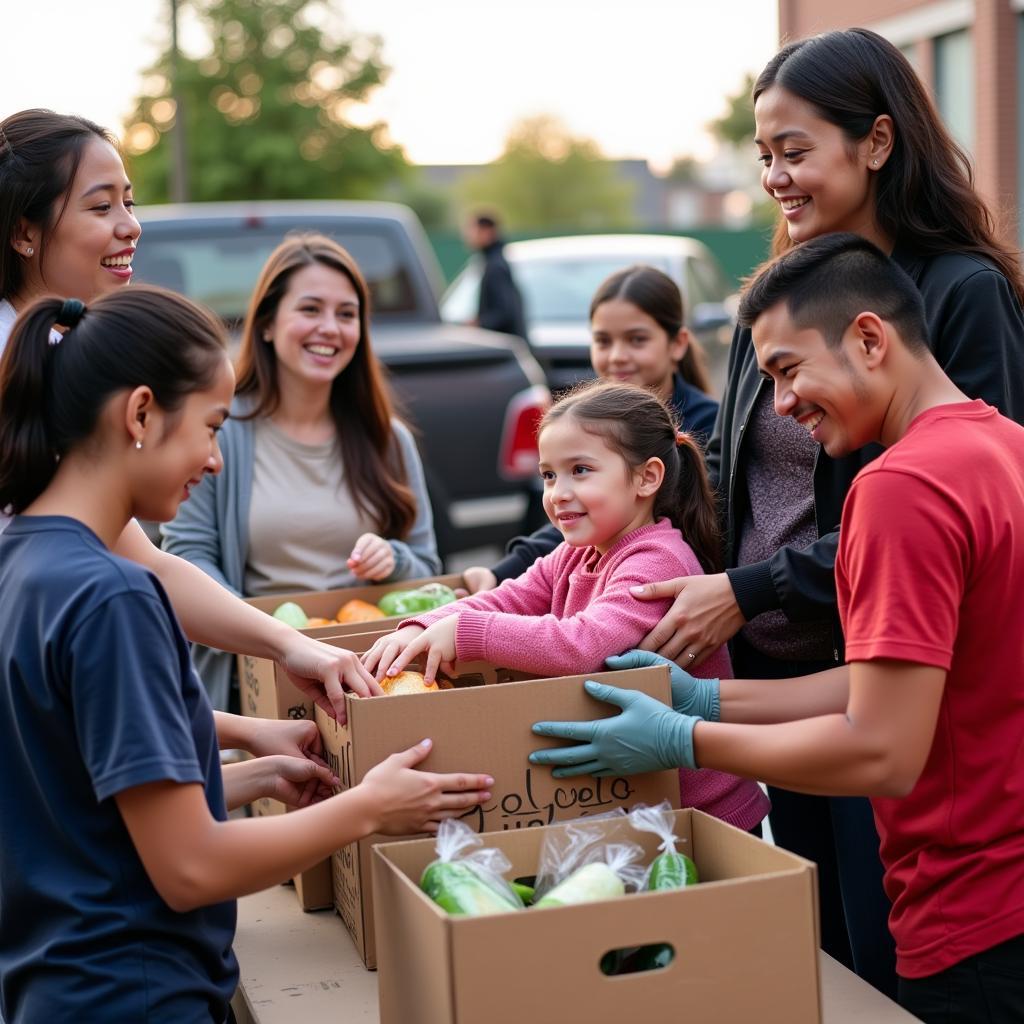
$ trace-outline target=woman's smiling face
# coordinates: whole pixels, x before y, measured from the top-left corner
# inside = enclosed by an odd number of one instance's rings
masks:
[[[760,93],[755,104],[756,142],[762,165],[762,187],[779,204],[791,240],[801,242],[830,232],[849,231],[885,245],[876,222],[874,174],[883,161],[877,156],[872,133],[860,142],[851,142],[840,128],[820,116],[812,105],[777,84]]]
[[[88,302],[130,282],[132,274],[131,261],[141,230],[133,209],[132,187],[119,154],[108,142],[95,136],[84,144],[78,169],[64,198],[58,199],[54,227],[41,246],[37,236],[35,248],[39,263],[32,265],[23,298],[28,299],[45,292]],[[37,225],[29,229],[33,235],[42,234]]]

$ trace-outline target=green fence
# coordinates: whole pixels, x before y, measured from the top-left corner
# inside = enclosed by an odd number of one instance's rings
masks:
[[[684,235],[700,240],[709,247],[730,279],[736,284],[768,256],[772,228],[732,229],[709,227],[680,232],[638,228],[637,233],[672,235]],[[446,279],[449,283],[468,260],[469,253],[459,233],[450,231],[433,231],[429,236]],[[555,232],[534,232],[508,235],[508,241],[514,241],[523,238],[536,238],[567,234],[571,232],[559,231]]]

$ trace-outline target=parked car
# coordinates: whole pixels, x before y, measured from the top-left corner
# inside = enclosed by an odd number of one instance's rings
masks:
[[[374,348],[389,373],[401,409],[417,434],[432,502],[441,556],[479,546],[500,545],[528,524],[537,471],[536,424],[550,400],[542,370],[523,340],[475,328],[442,323],[438,303],[442,279],[433,251],[413,212],[397,204],[361,202],[289,202],[159,205],[142,209],[143,239],[133,262],[136,280],[167,286],[213,309],[236,334],[258,274],[270,252],[288,232],[313,229],[336,239],[353,254],[367,279],[373,298],[372,325]]]
[[[688,326],[704,347],[713,381],[719,389],[724,382],[725,367],[734,321],[732,288],[710,250],[703,243],[688,237],[637,234],[633,235],[584,235],[516,241],[505,246],[505,253],[523,297],[530,347],[544,368],[550,387],[555,391],[592,375],[589,358],[590,336],[588,318],[590,301],[599,284],[610,274],[632,264],[648,264],[664,271],[680,286],[684,299]],[[442,316],[451,323],[466,323],[476,316],[481,266],[472,259],[454,280],[441,300]]]

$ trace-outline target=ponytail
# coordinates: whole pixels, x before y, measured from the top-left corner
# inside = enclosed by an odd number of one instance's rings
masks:
[[[722,572],[723,564],[721,531],[715,496],[710,484],[705,464],[703,449],[690,434],[679,431],[676,435],[675,456],[678,470],[673,476],[666,465],[666,477],[655,501],[655,516],[667,516],[679,530],[698,558],[706,573]]]
[[[665,468],[665,476],[655,499],[653,511],[655,518],[667,517],[682,534],[706,572],[720,572],[723,564],[721,537],[716,502],[705,467],[703,450],[691,436],[679,431],[674,415],[663,401],[652,392],[637,385],[604,381],[590,381],[578,386],[563,396],[549,409],[540,425],[540,429],[569,413],[583,425],[584,429],[599,436],[635,470],[652,457],[660,458]]]
[[[44,297],[19,316],[0,362],[0,508],[20,513],[51,484],[60,459],[92,436],[104,406],[116,393],[148,385],[158,406],[169,414],[179,409],[190,393],[210,388],[226,358],[223,328],[213,316],[177,294],[154,287],[138,285],[106,295],[87,308],[75,301]],[[71,325],[59,340],[50,334],[55,324]]]
[[[0,362],[0,508],[19,512],[48,486],[56,471],[57,458],[48,427],[46,413],[48,385],[59,345],[50,345],[50,334],[61,306],[60,299],[48,298],[35,303],[16,323]]]

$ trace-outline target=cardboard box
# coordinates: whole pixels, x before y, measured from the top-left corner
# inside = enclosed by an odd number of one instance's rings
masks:
[[[313,702],[291,682],[286,673],[273,661],[240,654],[238,659],[241,708],[243,714],[254,717],[277,719],[304,719],[313,717]],[[329,858],[293,878],[297,898],[304,911],[330,907],[333,902],[332,866]],[[390,631],[390,627],[335,640],[328,639],[324,641],[335,646],[356,650],[360,653],[368,648],[377,637]],[[281,802],[267,798],[263,798],[253,803],[253,812],[259,816],[285,813],[286,807]],[[395,619],[385,620],[393,624]]]
[[[333,1024],[369,1024],[378,1022],[378,973],[365,970],[337,914],[325,911],[314,914],[297,914],[291,894],[278,886],[238,899],[238,923],[233,947],[240,965],[240,984],[232,1003],[239,1024],[293,1024],[297,1021],[329,1021]],[[921,1023],[826,954],[818,950],[824,1024],[917,1024]],[[675,1018],[698,1024],[698,1019],[680,1014]]]
[[[679,776],[676,770],[618,779],[554,779],[549,768],[529,764],[529,751],[559,742],[533,735],[531,725],[538,720],[581,720],[614,715],[618,710],[587,695],[581,683],[592,677],[610,684],[640,690],[666,703],[670,701],[669,675],[665,666],[525,681],[526,674],[475,662],[456,665],[455,690],[363,700],[348,699],[348,723],[343,727],[317,707],[316,718],[322,734],[326,758],[346,789],[360,782],[367,771],[388,756],[429,736],[435,744],[422,769],[437,772],[469,771],[489,773],[495,780],[489,804],[474,808],[462,818],[477,832],[517,830],[644,803],[654,804],[667,799],[673,808],[680,806]],[[371,847],[387,838],[377,834],[340,850],[333,856],[334,902],[368,968],[376,966],[371,879]]]
[[[422,893],[418,885],[423,869],[436,857],[432,839],[378,845],[373,853],[381,1024],[445,1024],[486,1021],[490,1024],[555,1021],[618,1024],[623,1021],[665,1022],[698,1021],[702,1024],[817,1024],[821,1019],[815,865],[696,810],[676,813],[676,832],[697,864],[702,883],[684,890],[630,894],[615,900],[473,918],[450,916]],[[600,971],[601,957],[610,950],[666,942],[676,950],[672,962],[663,969],[609,977]],[[556,827],[488,834],[486,844],[501,849],[514,865],[509,877],[535,874],[543,838]],[[657,851],[658,838],[614,819],[599,823],[611,841],[630,840],[644,846],[648,864]]]
[[[374,605],[386,594],[396,591],[412,590],[428,583],[441,583],[454,589],[466,587],[462,574],[451,574],[435,577],[428,577],[317,592],[301,592],[246,599],[246,603],[271,615],[281,604],[290,601],[299,605],[308,617],[333,618],[343,604],[350,600],[362,600]],[[345,624],[332,624],[300,630],[305,634],[318,638],[343,636],[363,632],[370,628],[377,628],[377,622],[386,625],[388,629],[396,628],[402,617],[393,617],[376,620]]]

